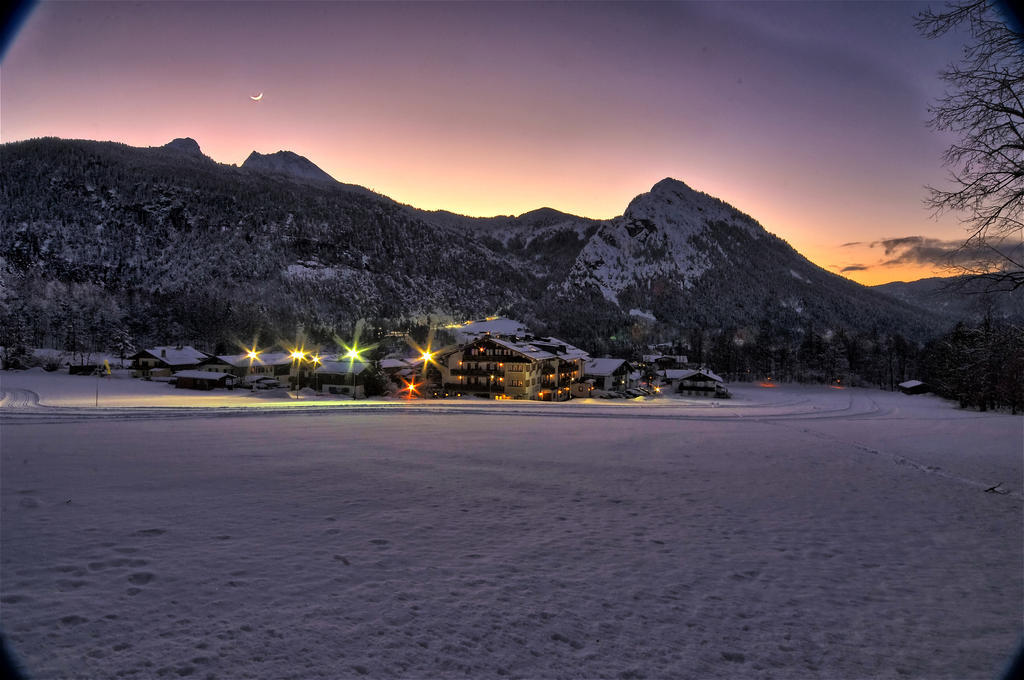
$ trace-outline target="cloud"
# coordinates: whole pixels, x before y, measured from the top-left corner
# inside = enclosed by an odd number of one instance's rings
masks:
[[[879,263],[880,266],[920,265],[927,266],[970,266],[999,259],[997,250],[1007,256],[1017,258],[1021,256],[1022,245],[986,244],[953,240],[944,240],[920,236],[910,236],[878,240],[870,243],[869,248],[882,248],[887,258]]]
[[[840,246],[841,247],[850,247],[864,245],[864,242],[848,242],[850,243],[845,243]]]
[[[865,265],[859,264],[852,264],[844,267],[840,269],[840,273],[843,273],[857,271],[864,271],[869,269],[870,267]]]
[[[873,248],[882,246],[886,255],[891,255],[895,252],[906,249],[912,249],[923,244],[927,241],[935,243],[954,243],[952,242],[942,242],[935,239],[926,239],[920,236],[912,236],[908,237],[903,237],[888,239],[872,242],[869,246]]]

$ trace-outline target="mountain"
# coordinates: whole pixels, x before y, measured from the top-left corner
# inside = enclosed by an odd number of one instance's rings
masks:
[[[1024,290],[992,292],[986,289],[985,281],[961,277],[934,277],[911,282],[893,282],[872,287],[891,297],[914,307],[928,309],[953,321],[962,320],[975,323],[979,322],[987,316],[993,319],[1019,324],[1024,323]]]
[[[290,151],[283,150],[270,154],[263,154],[253,151],[242,165],[242,169],[257,173],[272,175],[283,175],[294,178],[319,182],[336,183],[335,179],[306,158]]]
[[[198,143],[194,139],[186,137],[187,138],[176,138],[164,145],[162,148],[172,151],[199,157],[205,157]]]
[[[139,149],[115,143],[46,138],[0,145],[0,315],[23,322],[35,345],[61,346],[71,335],[92,343],[116,333],[142,344],[182,340],[209,347],[249,342],[256,336],[273,341],[304,334],[325,342],[349,332],[358,318],[378,326],[402,328],[425,318],[460,320],[499,313],[599,352],[655,341],[729,334],[739,342],[754,335],[792,344],[809,333],[860,332],[880,327],[922,339],[946,327],[946,319],[820,269],[736,208],[672,179],[664,179],[629,203],[621,217],[598,221],[543,208],[516,216],[476,218],[406,206],[358,186],[339,183],[304,158],[292,153],[252,154],[241,167],[215,163],[202,154],[196,141],[183,137],[163,147]]]

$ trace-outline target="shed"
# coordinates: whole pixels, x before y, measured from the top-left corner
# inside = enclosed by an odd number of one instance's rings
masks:
[[[211,390],[215,388],[233,388],[238,379],[231,374],[199,370],[186,370],[176,372],[174,375],[176,388],[182,389]]]
[[[926,384],[918,380],[909,380],[899,384],[898,386],[901,392],[905,394],[919,394],[931,392],[931,388]]]

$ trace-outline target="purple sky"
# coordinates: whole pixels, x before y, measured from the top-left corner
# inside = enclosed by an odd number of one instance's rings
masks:
[[[964,235],[955,217],[935,222],[922,206],[925,184],[945,181],[940,156],[948,141],[924,126],[929,101],[944,90],[936,72],[959,55],[959,36],[928,42],[912,26],[922,3],[415,3],[269,2],[177,3],[43,2],[34,9],[3,60],[0,84],[0,138],[5,142],[46,135],[120,141],[139,146],[158,146],[177,136],[192,136],[214,160],[239,164],[253,149],[266,153],[285,148],[304,155],[341,181],[363,184],[405,203],[475,215],[518,214],[544,205],[600,219],[621,214],[630,199],[668,175],[743,209],[820,265],[857,279],[869,283],[930,275],[921,250],[883,245],[913,236],[927,237],[931,254]]]

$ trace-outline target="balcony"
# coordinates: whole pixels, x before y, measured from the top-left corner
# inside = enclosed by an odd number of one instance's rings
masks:
[[[457,368],[451,368],[449,372],[453,376],[476,376],[487,377],[493,375],[496,377],[504,375],[504,369],[502,368],[489,369],[477,368],[466,368],[461,367]]]

